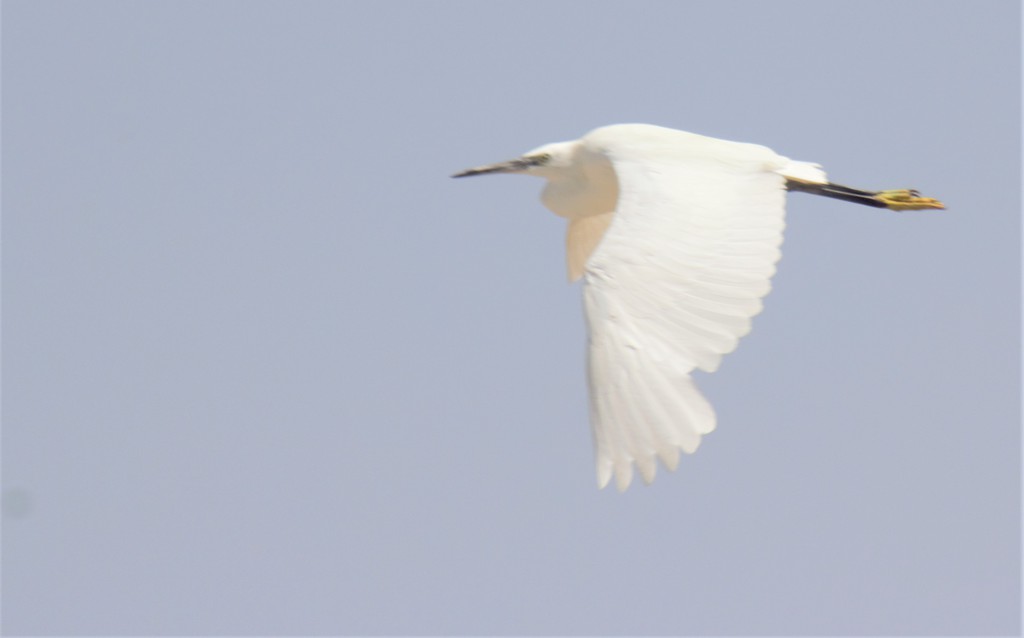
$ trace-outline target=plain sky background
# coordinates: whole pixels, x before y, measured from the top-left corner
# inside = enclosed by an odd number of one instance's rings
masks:
[[[1014,1],[826,2],[47,2],[3,2],[3,630],[9,634],[1006,634],[1020,631],[1020,5]],[[563,223],[539,204],[540,180],[508,176],[451,181],[450,173],[619,122],[647,122],[766,145],[792,158],[822,162],[836,182],[866,188],[914,187],[946,201],[949,211],[897,214],[801,194],[791,194],[783,259],[764,313],[718,373],[698,378],[719,413],[719,429],[673,473],[623,494],[596,488],[584,380],[584,330],[579,289],[564,282]]]

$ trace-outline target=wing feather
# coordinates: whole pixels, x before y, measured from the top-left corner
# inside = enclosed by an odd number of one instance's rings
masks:
[[[760,311],[778,260],[784,222],[785,178],[776,171],[793,164],[764,147],[730,142],[674,131],[678,136],[667,139],[665,130],[633,124],[596,130],[583,139],[588,151],[610,159],[619,183],[619,200],[610,225],[586,263],[584,296],[589,332],[589,384],[599,486],[605,486],[614,474],[619,490],[629,487],[635,464],[646,483],[654,479],[657,458],[671,470],[678,464],[679,450],[692,454],[699,445],[701,436],[715,429],[715,413],[689,376],[695,367],[712,372],[750,329],[752,317]],[[612,130],[622,126],[638,127],[625,137]]]

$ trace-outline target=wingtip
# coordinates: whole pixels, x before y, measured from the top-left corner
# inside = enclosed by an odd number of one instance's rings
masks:
[[[616,485],[617,489],[620,493],[625,492],[629,487],[633,478],[633,463],[631,462],[622,467],[616,467],[615,470]]]

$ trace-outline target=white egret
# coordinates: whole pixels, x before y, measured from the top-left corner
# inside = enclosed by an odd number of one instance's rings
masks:
[[[631,484],[634,463],[647,484],[654,480],[657,457],[671,471],[677,467],[680,450],[691,454],[717,423],[714,412],[689,375],[696,368],[712,373],[750,329],[752,317],[761,311],[781,250],[786,190],[796,190],[894,210],[939,209],[944,205],[912,190],[864,191],[829,183],[820,165],[785,159],[765,146],[721,140],[652,125],[624,124],[598,128],[578,140],[544,145],[514,160],[465,170],[452,177],[499,173],[519,173],[547,178],[541,201],[551,210],[569,221],[566,242],[569,280],[584,279],[585,314],[589,331],[589,375],[590,409],[599,487],[605,487],[614,473],[620,492]]]

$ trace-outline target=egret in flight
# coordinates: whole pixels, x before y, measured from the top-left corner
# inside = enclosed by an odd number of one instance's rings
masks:
[[[689,376],[697,368],[711,373],[751,328],[751,318],[761,311],[781,250],[786,191],[800,191],[870,206],[897,210],[942,209],[942,203],[911,190],[865,191],[830,183],[819,165],[790,160],[763,146],[717,139],[643,123],[600,127],[577,140],[544,145],[513,160],[464,170],[453,178],[505,172],[533,175],[547,179],[541,198],[545,206],[568,221],[566,243],[569,280],[584,279],[584,305],[589,334],[588,371],[591,422],[596,450],[597,483],[603,489],[614,475],[620,492],[630,486],[635,466],[647,484],[654,480],[658,458],[671,471],[677,467],[681,450],[690,454],[716,425],[715,413]]]

